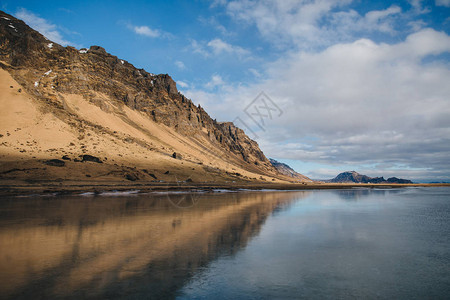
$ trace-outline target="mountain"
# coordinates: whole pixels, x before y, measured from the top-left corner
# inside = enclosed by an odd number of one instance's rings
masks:
[[[110,54],[100,46],[92,46],[88,49],[78,49],[69,46],[64,47],[47,39],[20,20],[0,11],[0,179],[5,180],[65,180],[109,181],[114,180],[181,181],[187,180],[200,181],[288,181],[292,179],[278,172],[266,157],[257,144],[231,122],[218,122],[210,117],[202,107],[196,105],[178,91],[175,81],[168,74],[152,74]]]
[[[412,183],[412,181],[404,179],[400,179],[395,177],[388,178],[387,180],[382,177],[376,177],[372,178],[365,175],[360,174],[354,171],[349,171],[341,173],[334,178],[330,180],[327,180],[327,182],[338,183],[401,183],[403,184]]]
[[[294,170],[288,165],[277,161],[277,160],[270,158],[269,159],[270,163],[276,168],[278,172],[282,174],[290,177],[296,180],[296,181],[307,182],[313,182],[312,180],[305,176],[299,173],[298,173]]]
[[[391,177],[386,180],[387,183],[391,183],[408,184],[412,184],[413,182],[411,180],[403,179],[395,177]]]

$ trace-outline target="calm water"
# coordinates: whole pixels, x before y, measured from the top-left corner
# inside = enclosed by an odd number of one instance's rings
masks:
[[[251,192],[186,195],[115,195],[76,197],[0,198],[0,297],[18,299],[78,298],[233,299],[289,299],[293,298],[338,299],[450,299],[450,188],[406,188],[408,189],[286,192]]]

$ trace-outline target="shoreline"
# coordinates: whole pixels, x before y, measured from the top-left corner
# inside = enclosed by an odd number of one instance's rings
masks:
[[[91,193],[94,195],[98,195],[109,192],[125,192],[136,191],[132,194],[140,194],[156,192],[199,192],[232,191],[259,191],[264,190],[283,191],[306,190],[318,190],[341,189],[363,188],[370,189],[417,187],[450,187],[450,183],[434,183],[400,184],[369,184],[347,183],[288,183],[284,184],[274,183],[217,183],[213,182],[209,183],[163,182],[142,182],[138,183],[132,182],[128,183],[124,182],[94,182],[90,181],[82,182],[78,181],[62,182],[54,182],[25,183],[21,182],[9,183],[0,183],[0,197],[19,196],[41,196],[64,195],[81,195],[84,193]]]

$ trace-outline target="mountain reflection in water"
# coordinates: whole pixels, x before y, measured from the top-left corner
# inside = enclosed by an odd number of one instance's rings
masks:
[[[104,297],[120,297],[171,298],[195,273],[219,256],[230,256],[246,245],[253,236],[257,235],[268,216],[277,211],[285,209],[294,201],[307,196],[311,192],[249,192],[243,193],[197,194],[193,202],[192,195],[136,195],[132,197],[84,197],[22,198],[1,199],[0,206],[0,294],[7,298]]]

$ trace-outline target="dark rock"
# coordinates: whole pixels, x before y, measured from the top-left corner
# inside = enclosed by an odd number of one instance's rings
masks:
[[[189,177],[186,181],[186,182],[190,182],[189,183],[194,181],[190,178]]]
[[[134,181],[139,180],[139,178],[136,174],[130,173],[128,174],[126,174],[125,177],[127,180]]]
[[[157,79],[156,79],[169,94],[177,94],[178,92],[175,81],[167,74],[160,74],[162,75],[158,75]]]
[[[102,47],[94,45],[90,47],[89,52],[92,53],[103,55],[106,55],[107,54],[106,50]]]
[[[51,166],[61,167],[65,166],[65,162],[61,160],[57,159],[52,159],[50,160],[44,161],[44,164]]]
[[[167,171],[163,174],[167,174],[166,175],[170,173],[171,172]]]
[[[70,161],[71,159],[66,155],[65,154],[62,158],[63,160],[67,160]]]
[[[182,155],[178,153],[174,152],[172,155],[172,157],[176,159],[180,159],[181,160],[182,159]]]
[[[102,163],[102,161],[97,157],[90,155],[82,155],[82,162],[84,162],[88,161],[98,163]]]
[[[144,172],[155,179],[157,179],[157,178],[154,174],[149,172],[149,171],[145,169],[141,170]]]

